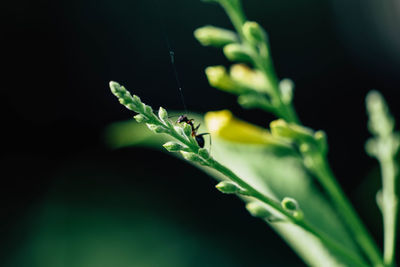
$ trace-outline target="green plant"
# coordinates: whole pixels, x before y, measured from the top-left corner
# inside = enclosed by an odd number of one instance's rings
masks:
[[[201,44],[223,48],[223,52],[229,60],[238,62],[231,67],[229,72],[222,66],[214,66],[206,68],[206,74],[210,84],[214,87],[237,95],[239,104],[246,108],[259,108],[274,114],[280,119],[271,122],[269,131],[236,119],[227,111],[206,113],[205,120],[210,132],[217,141],[213,146],[213,156],[207,149],[200,147],[193,135],[193,127],[186,123],[179,124],[170,122],[166,109],[160,108],[157,117],[151,107],[142,103],[139,97],[132,95],[122,86],[115,82],[110,83],[111,90],[123,105],[138,114],[135,118],[137,122],[146,124],[149,129],[158,134],[163,133],[179,142],[168,141],[163,145],[169,152],[179,152],[187,160],[203,169],[222,182],[215,187],[223,193],[236,194],[247,203],[246,207],[252,215],[262,218],[278,232],[308,264],[316,266],[395,266],[396,221],[397,213],[396,177],[398,168],[395,158],[399,148],[400,140],[399,135],[393,132],[394,122],[382,97],[378,92],[371,92],[367,97],[367,106],[370,118],[369,128],[374,137],[367,141],[366,148],[367,152],[378,159],[382,169],[383,189],[378,194],[377,199],[383,215],[384,225],[384,249],[383,258],[375,242],[340,187],[331,170],[327,159],[328,147],[326,135],[323,131],[315,131],[301,125],[292,103],[293,93],[293,83],[287,79],[279,81],[274,70],[266,32],[259,24],[246,20],[239,0],[210,0],[220,4],[225,10],[234,25],[236,32],[211,26],[207,26],[197,29],[194,34]],[[132,144],[136,140],[126,135],[126,130],[131,128],[125,124],[118,124],[109,129],[109,139],[114,141],[114,147]],[[319,182],[328,198],[321,194],[310,181],[313,177]],[[149,137],[154,143],[164,142],[169,139],[164,135],[160,137]],[[138,134],[141,128],[136,125],[133,127]],[[279,180],[289,183],[282,186]],[[242,153],[246,153],[245,160]]]

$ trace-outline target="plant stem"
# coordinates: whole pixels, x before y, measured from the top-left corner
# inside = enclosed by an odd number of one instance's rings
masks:
[[[292,104],[287,105],[282,101],[281,96],[279,90],[279,82],[275,73],[271,58],[267,61],[262,58],[258,56],[257,49],[244,38],[243,33],[242,27],[246,19],[239,1],[234,5],[228,0],[219,0],[220,4],[222,5],[231,21],[234,27],[238,33],[240,37],[242,42],[252,50],[252,55],[254,55],[252,58],[255,64],[258,69],[262,70],[267,79],[271,81],[274,93],[273,97],[276,105],[276,109],[279,113],[287,122],[300,123],[299,119],[296,113]],[[266,107],[265,110],[269,111],[271,107]],[[265,43],[266,47],[269,46]]]
[[[222,6],[230,19],[234,27],[238,33],[241,39],[244,40],[243,32],[242,27],[246,19],[246,18],[242,9],[240,1],[236,1],[234,6],[233,2],[232,4],[232,0],[219,0],[220,5]]]
[[[395,256],[396,234],[397,215],[398,209],[398,200],[396,194],[396,164],[392,157],[381,157],[379,160],[381,166],[382,186],[382,195],[381,208],[383,216],[384,230],[384,262],[386,266],[395,266]]]
[[[348,260],[354,265],[351,266],[369,266],[358,258],[350,253],[335,242],[318,231],[308,224],[302,219],[299,219],[295,217],[289,212],[282,208],[280,203],[266,196],[257,190],[240,178],[234,173],[229,169],[218,162],[211,158],[210,157],[209,162],[210,166],[221,173],[230,178],[230,180],[236,183],[247,191],[249,196],[251,196],[266,204],[282,214],[287,217],[288,220],[302,228],[306,231],[313,235],[317,238],[328,247],[335,251]]]
[[[375,242],[367,230],[346,196],[335,178],[329,166],[326,158],[319,154],[317,155],[315,166],[317,166],[314,173],[336,207],[343,220],[345,221],[349,229],[354,235],[354,237],[359,245],[363,250],[366,257],[376,266],[381,266],[383,265],[381,256],[378,248]]]
[[[348,227],[354,235],[360,247],[363,249],[364,253],[375,266],[382,266],[383,264],[379,250],[375,242],[370,235],[349,201],[341,189],[332,172],[325,156],[318,154],[315,170],[315,174],[319,181],[325,189],[338,211],[342,216]],[[288,122],[299,124],[301,123],[295,111],[292,103],[287,104],[282,101],[279,89],[279,82],[275,73],[271,59],[265,60],[257,55],[257,49],[244,38],[242,28],[245,17],[240,5],[234,6],[230,0],[219,0],[220,4],[224,7],[243,43],[253,50],[253,60],[257,68],[263,71],[265,77],[270,80],[274,91],[272,97],[275,102],[277,113],[279,115]],[[391,235],[391,238],[385,239],[385,257],[385,262],[393,262],[394,254],[394,235],[396,220],[396,212],[397,208],[392,199],[389,199],[395,197],[394,192],[389,192],[387,208],[385,223],[385,237]]]
[[[359,245],[364,251],[366,255],[375,266],[382,266],[382,259],[377,246],[353,208],[350,202],[346,197],[336,180],[330,169],[325,157],[316,165],[319,165],[317,176],[319,180],[342,215],[348,226],[353,233]],[[271,59],[266,62],[256,55],[253,59],[257,68],[263,71],[264,75],[271,81],[274,92],[273,98],[275,98],[277,109],[282,118],[289,122],[300,124],[300,121],[292,104],[287,105],[282,100],[279,90],[279,83]],[[232,21],[234,26],[241,36],[243,21],[240,21],[233,15],[237,13],[242,14],[242,9],[233,9],[230,5],[225,5],[224,7]],[[247,42],[245,38],[241,40],[254,51],[257,49]]]

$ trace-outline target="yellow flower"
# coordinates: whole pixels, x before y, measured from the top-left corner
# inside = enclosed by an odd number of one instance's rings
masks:
[[[223,111],[208,112],[205,116],[205,121],[208,129],[213,136],[216,136],[226,140],[239,143],[272,145],[288,147],[287,143],[281,139],[273,136],[271,134],[268,130],[262,128],[244,121],[235,118],[229,110],[221,110]]]

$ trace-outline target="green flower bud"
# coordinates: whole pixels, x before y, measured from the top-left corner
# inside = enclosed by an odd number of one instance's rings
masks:
[[[134,116],[134,119],[139,123],[141,123],[147,121],[147,118],[141,114],[138,114]]]
[[[163,127],[158,125],[146,123],[148,124],[146,124],[150,130],[156,133],[166,133],[167,131],[168,130]]]
[[[328,151],[328,146],[327,137],[325,132],[321,130],[315,132],[314,137],[316,141],[320,151],[325,155]]]
[[[138,96],[134,95],[133,94],[133,98],[132,96],[134,104],[140,106],[138,105],[143,105],[143,103],[142,103],[140,98]]]
[[[281,94],[282,100],[284,103],[289,104],[291,103],[293,98],[294,84],[292,80],[288,79],[284,79],[280,81],[279,85],[279,89]]]
[[[242,87],[251,89],[251,91],[258,91],[256,92],[271,94],[272,92],[272,87],[270,82],[262,72],[258,70],[251,69],[247,65],[243,64],[233,64],[230,69],[230,76],[233,81],[241,85]]]
[[[183,130],[185,135],[186,136],[190,138],[192,133],[192,128],[189,124],[185,123],[183,126]]]
[[[299,206],[297,201],[294,199],[289,197],[285,197],[281,202],[282,207],[288,211],[292,212],[295,211],[299,210]]]
[[[311,148],[309,144],[305,143],[302,143],[299,147],[300,152],[304,154],[305,153],[310,152]]]
[[[221,192],[227,194],[234,194],[238,193],[242,190],[236,183],[228,181],[222,181],[216,185],[216,188]]]
[[[245,62],[249,62],[252,63],[253,61],[251,56],[251,52],[248,48],[243,45],[237,43],[234,43],[224,46],[223,51],[226,57],[231,61]]]
[[[272,216],[272,215],[265,207],[265,206],[258,202],[253,201],[255,202],[250,202],[246,204],[246,208],[252,216],[260,218],[268,218]]]
[[[200,148],[198,151],[198,153],[202,158],[207,160],[208,158],[209,160],[210,156],[208,150],[204,148]]]
[[[303,220],[304,218],[304,213],[300,210],[298,211],[293,212],[292,216],[293,214],[293,218],[294,217],[298,220]]]
[[[125,104],[125,107],[129,109],[130,110],[135,111],[136,110],[136,106],[131,103],[127,103],[129,104]]]
[[[144,113],[145,108],[145,104],[142,103],[140,98],[138,96],[134,95],[133,94],[132,100],[132,104],[133,104],[135,108],[134,111],[138,112],[139,113]]]
[[[300,208],[297,201],[294,199],[289,197],[285,197],[281,202],[281,206],[286,210],[292,214],[293,216],[294,217],[299,220],[303,219],[304,216],[303,213]]]
[[[221,90],[229,92],[234,94],[238,94],[239,95],[248,91],[244,88],[234,81],[232,79],[228,74],[224,66],[210,66],[205,69],[205,72],[210,85]]]
[[[119,98],[120,105],[121,104],[125,106],[129,103],[131,103],[125,98]]]
[[[147,105],[144,105],[144,113],[147,115],[153,114],[153,110],[151,106]]]
[[[160,107],[159,110],[158,115],[161,120],[165,123],[167,124],[168,122],[168,114],[166,110],[164,108]]]
[[[207,165],[207,162],[203,160],[200,156],[195,153],[183,151],[180,151],[180,152],[185,159],[192,162],[199,163],[203,165]]]
[[[258,44],[267,41],[267,37],[266,33],[262,27],[256,22],[250,21],[246,21],[242,27],[243,33],[246,39],[250,42],[254,44]]]
[[[316,170],[316,166],[315,161],[312,155],[308,154],[303,154],[303,163],[306,168],[312,171],[312,172]]]
[[[110,89],[114,95],[117,95],[119,93],[120,87],[119,83],[112,81],[110,81],[109,84]]]
[[[314,142],[314,133],[311,129],[295,124],[291,123],[287,123],[287,122],[281,119],[277,119],[279,120],[272,121],[270,124],[271,133],[275,136],[281,137],[283,138],[287,138],[297,142],[305,142],[310,143]]]
[[[185,134],[181,126],[174,126],[174,129],[179,135],[184,136],[185,136]]]
[[[212,26],[208,25],[197,29],[194,31],[194,35],[197,40],[204,46],[208,46],[221,47],[223,46],[231,43],[238,42],[238,37],[236,33],[232,31]]]
[[[383,137],[383,136],[387,136],[391,134],[394,128],[394,124],[395,124],[394,120],[390,114],[386,103],[382,95],[377,91],[372,91],[367,94],[366,100],[366,104],[369,115],[368,127],[371,133],[375,135]]]
[[[178,152],[184,150],[188,149],[187,148],[187,147],[182,145],[182,144],[175,142],[170,141],[170,142],[165,143],[163,146],[164,148],[170,152]]]

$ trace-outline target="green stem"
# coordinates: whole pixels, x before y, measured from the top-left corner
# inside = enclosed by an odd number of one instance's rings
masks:
[[[319,158],[316,159],[315,167],[316,165],[315,174],[319,181],[322,185],[337,209],[342,218],[347,224],[354,237],[359,245],[363,250],[366,257],[376,266],[381,266],[383,265],[381,256],[378,248],[375,242],[365,227],[361,220],[352,206],[350,201],[348,200],[334,176],[327,162],[326,158],[319,154]]]
[[[350,253],[335,242],[315,229],[310,225],[306,223],[303,219],[299,219],[295,217],[289,212],[282,208],[280,203],[266,196],[241,179],[234,173],[229,169],[218,162],[211,158],[210,157],[209,162],[210,166],[221,173],[230,178],[230,180],[236,183],[247,191],[249,196],[251,196],[266,204],[282,214],[287,217],[288,220],[302,228],[306,231],[313,235],[328,247],[335,251],[348,260],[352,263],[352,266],[368,266],[362,261],[358,258]]]
[[[382,258],[376,244],[353,208],[350,202],[346,197],[340,187],[330,169],[325,157],[320,154],[315,172],[317,177],[335,205],[355,237],[359,245],[363,250],[365,254],[375,266],[382,266]],[[288,122],[301,124],[292,104],[285,104],[282,100],[279,88],[279,82],[275,73],[271,59],[266,59],[258,56],[257,49],[243,38],[242,26],[244,22],[245,17],[240,5],[233,6],[232,1],[226,0],[219,0],[220,4],[223,6],[240,36],[243,43],[253,50],[253,59],[256,68],[262,70],[264,74],[271,82],[274,91],[271,97],[274,102],[276,113]],[[385,247],[387,247],[386,253],[387,261],[393,261],[394,240],[393,235],[395,220],[395,213],[396,207],[391,207],[390,215],[392,219],[388,220],[386,228],[392,229],[387,231],[386,235],[392,235],[391,239],[385,240]]]
[[[395,256],[396,234],[397,215],[398,209],[398,200],[396,194],[396,164],[392,157],[388,157],[384,159],[379,159],[381,167],[382,185],[382,195],[381,208],[383,216],[384,232],[384,262],[386,266],[395,266]]]
[[[277,77],[274,71],[273,67],[272,60],[266,60],[262,57],[258,57],[257,49],[244,38],[242,27],[246,20],[244,13],[241,6],[240,1],[233,0],[220,0],[219,2],[225,10],[233,25],[240,37],[242,42],[248,46],[253,52],[252,54],[254,55],[253,60],[255,64],[258,69],[262,70],[265,76],[272,81],[274,93],[274,97],[276,104],[275,111],[280,111],[279,113],[287,122],[300,123],[299,119],[296,113],[292,104],[288,105],[283,102],[279,90],[279,81],[275,78]],[[271,111],[270,107],[265,107],[264,110]]]
[[[224,9],[231,21],[234,27],[242,40],[244,39],[242,27],[243,25],[246,20],[246,18],[242,9],[240,1],[235,1],[235,3],[231,3],[233,2],[229,0],[222,0],[218,1]]]

